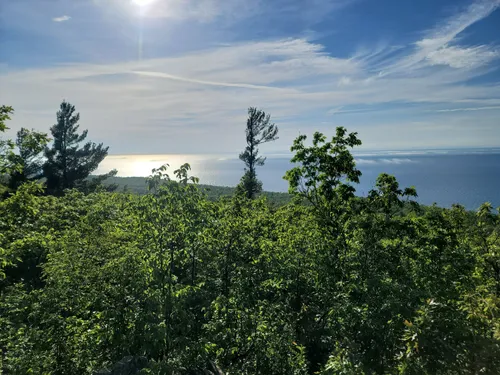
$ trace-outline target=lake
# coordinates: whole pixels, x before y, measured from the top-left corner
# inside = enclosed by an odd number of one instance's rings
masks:
[[[495,207],[500,206],[500,149],[477,150],[385,151],[355,153],[357,165],[363,174],[357,189],[358,195],[366,195],[373,186],[378,175],[383,172],[395,175],[402,187],[415,186],[419,195],[418,201],[424,204],[436,203],[441,206],[448,207],[455,203],[459,203],[470,209],[475,209],[485,201],[491,202]],[[225,155],[110,155],[103,162],[98,170],[99,174],[116,167],[119,176],[146,176],[151,173],[151,169],[169,163],[171,172],[183,163],[188,162],[192,168],[192,175],[200,177],[200,183],[225,186],[235,186],[243,173],[243,164],[237,157]],[[270,155],[267,160],[265,166],[259,168],[257,172],[265,190],[282,192],[287,191],[287,182],[281,178],[290,167],[290,155]]]

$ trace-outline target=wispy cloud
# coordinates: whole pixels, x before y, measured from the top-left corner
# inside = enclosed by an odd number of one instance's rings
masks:
[[[241,83],[237,83],[219,82],[196,79],[188,78],[165,73],[155,72],[133,71],[133,73],[141,76],[162,78],[190,83],[213,86],[228,87],[244,88],[248,89],[269,90],[275,90],[289,92],[293,92],[294,90],[276,87],[259,85]]]
[[[469,69],[483,66],[488,64],[494,60],[500,57],[500,53],[499,51],[488,46],[481,45],[483,46],[479,46],[468,48],[463,48],[451,46],[441,48],[428,54],[427,59],[433,65],[447,65],[454,68],[464,68]]]
[[[403,164],[407,164],[416,163],[416,161],[412,159],[406,158],[380,158],[370,159],[360,158],[356,158],[355,160],[356,164],[361,165],[385,164],[394,164],[398,165]]]
[[[471,3],[464,11],[456,14],[444,22],[437,25],[434,29],[429,32],[428,36],[416,44],[422,48],[426,48],[434,50],[444,46],[452,41],[463,31],[475,23],[487,17],[497,9],[500,5],[500,0],[476,0]]]
[[[174,57],[113,64],[76,64],[46,69],[34,69],[0,75],[3,89],[0,93],[0,100],[20,108],[14,120],[18,124],[29,123],[45,128],[53,122],[53,114],[37,113],[57,106],[59,101],[65,98],[73,102],[82,113],[82,123],[99,139],[107,139],[114,143],[115,153],[130,150],[130,139],[134,140],[134,147],[145,148],[151,152],[209,152],[209,145],[224,144],[224,151],[238,150],[241,145],[241,127],[236,125],[244,123],[247,106],[260,106],[269,111],[281,126],[282,137],[275,145],[276,149],[286,149],[299,130],[306,131],[312,126],[327,132],[331,131],[331,113],[342,113],[374,118],[373,112],[367,115],[362,112],[381,107],[366,108],[367,104],[389,106],[393,103],[420,103],[421,106],[460,102],[463,107],[481,106],[483,98],[500,98],[500,86],[463,85],[464,80],[477,73],[473,69],[461,73],[451,68],[449,72],[430,71],[424,76],[409,74],[370,80],[370,66],[355,58],[333,58],[324,53],[323,46],[301,39],[287,39],[273,41],[240,43],[212,48]],[[385,129],[379,125],[373,125],[377,131],[363,130],[367,139],[379,140],[382,134],[404,137],[408,130],[401,122]],[[415,133],[420,126],[411,126],[416,137],[410,138],[412,142],[426,142],[423,137],[430,132]],[[350,85],[339,86],[337,81],[344,76],[350,77]],[[44,95],[40,96],[33,87],[44,87]],[[428,127],[437,131],[439,124],[431,123]],[[120,124],[120,133],[116,133],[116,124]]]
[[[53,18],[52,20],[55,22],[63,22],[68,21],[72,18],[71,17],[67,15],[63,15],[63,16]]]
[[[458,42],[457,37],[465,30],[472,25],[488,16],[500,7],[500,0],[477,0],[470,5],[462,12],[456,14],[445,21],[439,24],[433,29],[427,32],[424,38],[416,42],[414,50],[411,54],[389,66],[384,72],[384,74],[401,72],[403,70],[423,68],[427,63],[432,65],[439,64],[447,65],[457,68],[467,68],[481,66],[486,64],[499,56],[498,51],[489,46],[483,45],[467,48],[463,48],[453,45]]]
[[[436,112],[450,112],[475,111],[494,110],[500,110],[500,106],[487,106],[485,107],[472,107],[462,108],[446,109],[436,110]]]
[[[495,135],[500,135],[494,111],[500,103],[500,84],[477,79],[490,70],[498,57],[498,47],[483,44],[466,46],[460,44],[459,34],[468,27],[491,14],[500,4],[500,0],[475,2],[462,12],[446,20],[409,45],[382,44],[356,51],[351,54],[330,52],[321,43],[298,37],[248,40],[191,47],[187,53],[179,41],[183,34],[168,35],[179,46],[175,53],[154,51],[160,57],[132,61],[113,57],[112,62],[97,63],[114,45],[110,41],[105,48],[88,45],[97,57],[90,62],[0,72],[0,102],[13,105],[16,109],[12,129],[26,124],[46,131],[53,122],[58,103],[64,98],[74,103],[82,114],[82,127],[89,129],[93,138],[104,141],[116,152],[179,153],[183,152],[208,153],[218,146],[222,152],[235,152],[243,147],[242,127],[248,106],[258,106],[270,112],[280,127],[280,140],[268,146],[270,150],[286,150],[299,131],[303,133],[313,129],[330,133],[335,126],[342,125],[358,131],[366,143],[375,148],[390,147],[469,145],[494,143]],[[156,1],[164,7],[170,6],[170,18],[201,21],[203,16],[196,13],[214,7],[211,20],[230,16],[232,7],[241,1],[202,0],[189,2],[178,0]],[[55,25],[50,25],[59,42],[78,46],[79,53],[85,41],[75,28],[69,38]],[[122,0],[93,0],[104,7],[119,3],[124,8]],[[255,2],[258,12],[266,6],[262,0]],[[293,8],[298,2],[289,1],[288,6]],[[97,44],[103,39],[94,35]],[[137,45],[127,44],[132,51]],[[330,1],[331,7],[338,3]]]

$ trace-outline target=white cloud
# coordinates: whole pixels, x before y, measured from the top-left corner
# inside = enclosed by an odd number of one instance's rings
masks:
[[[250,42],[216,47],[174,57],[113,64],[72,64],[44,69],[34,69],[0,75],[1,86],[0,101],[11,104],[17,109],[12,128],[28,123],[45,131],[53,123],[58,104],[64,98],[75,104],[82,115],[82,127],[88,128],[93,139],[102,140],[111,145],[114,152],[192,152],[207,153],[216,148],[224,152],[235,152],[241,148],[244,140],[241,136],[247,106],[259,106],[270,112],[280,127],[281,139],[270,147],[279,150],[287,149],[299,131],[308,132],[312,129],[330,132],[333,126],[346,125],[350,128],[365,127],[366,123],[332,123],[337,117],[331,115],[346,114],[364,116],[362,122],[376,115],[377,105],[390,105],[394,103],[419,103],[423,106],[447,103],[481,107],[482,100],[500,99],[500,86],[462,85],[464,81],[477,74],[473,69],[462,71],[449,68],[447,72],[439,70],[416,74],[388,76],[369,81],[371,67],[359,58],[334,58],[325,54],[322,46],[302,39],[287,39],[261,42]],[[385,138],[390,139],[384,131],[367,132],[367,138],[380,143]],[[428,129],[409,140],[423,143],[430,133]],[[337,85],[343,77],[349,77],[349,85]],[[388,132],[393,134],[400,124],[394,124]],[[41,96],[35,87],[43,87],[45,92]],[[402,138],[407,129],[398,131]],[[362,107],[373,103],[371,108]]]
[[[428,54],[427,59],[433,65],[447,65],[454,68],[464,68],[468,69],[480,67],[488,64],[500,56],[499,52],[487,46],[479,46],[468,48],[463,48],[450,46],[441,48]]]
[[[386,164],[402,164],[415,163],[416,161],[411,159],[405,158],[392,158],[390,159],[381,159],[381,163]]]
[[[436,112],[456,112],[471,111],[475,111],[494,110],[500,110],[500,106],[488,106],[484,107],[472,107],[462,108],[446,109],[436,110]]]
[[[451,17],[445,22],[439,25],[429,33],[427,37],[418,43],[422,47],[434,50],[446,45],[454,40],[456,36],[475,23],[487,17],[497,9],[500,5],[500,0],[476,0],[471,3],[464,12],[459,13]]]
[[[500,85],[471,83],[471,79],[481,76],[497,56],[494,47],[481,46],[458,47],[457,35],[467,27],[490,14],[499,5],[499,1],[475,3],[463,13],[452,18],[417,42],[412,50],[398,46],[382,45],[360,51],[349,57],[337,57],[327,53],[321,44],[298,38],[252,41],[205,47],[162,58],[125,62],[73,64],[0,72],[0,102],[13,105],[16,109],[11,131],[26,124],[46,131],[53,123],[57,107],[63,98],[72,102],[82,114],[82,128],[89,128],[90,138],[110,144],[112,152],[166,153],[177,152],[209,153],[216,149],[222,152],[236,152],[243,147],[242,127],[248,106],[258,106],[270,112],[280,127],[280,140],[267,146],[268,150],[286,150],[299,131],[305,134],[317,129],[329,134],[336,125],[344,125],[353,130],[360,130],[363,141],[376,147],[429,145],[433,142],[448,142],[465,145],[493,142],[495,134],[500,135],[495,118],[484,113],[500,103]],[[178,2],[169,0],[172,7],[209,6],[211,1]],[[452,113],[475,111],[471,126],[465,126],[462,119]],[[398,120],[381,120],[381,111],[386,117],[398,115]],[[191,17],[185,8],[174,17]],[[105,49],[91,48],[97,55],[106,53]],[[443,114],[435,112],[451,112],[443,123]],[[421,122],[407,116],[424,117]],[[70,39],[79,37],[75,30]],[[455,125],[460,130],[452,132]]]
[[[64,15],[65,16],[57,17],[53,18],[52,20],[55,22],[63,22],[68,21],[72,18],[70,16]]]
[[[398,165],[403,164],[407,164],[416,163],[416,161],[412,159],[406,158],[378,158],[374,159],[356,158],[355,161],[357,165],[363,165],[384,164],[394,164]]]
[[[500,56],[499,52],[486,46],[479,46],[468,48],[452,47],[444,47],[430,53],[427,58],[432,65],[447,65],[458,69],[463,68],[468,69],[480,67],[488,64]]]
[[[169,79],[171,80],[197,84],[213,86],[227,87],[244,88],[248,89],[269,90],[275,90],[287,92],[291,92],[293,90],[283,89],[278,87],[257,85],[251,84],[240,83],[218,82],[182,77],[170,74],[157,72],[133,71],[133,73],[141,76],[161,78]]]
[[[486,64],[498,56],[498,52],[487,46],[479,46],[467,48],[461,48],[452,45],[457,41],[457,36],[469,27],[479,21],[487,17],[500,7],[500,0],[476,0],[464,11],[455,15],[428,32],[425,38],[420,40],[415,43],[415,50],[409,55],[404,58],[399,60],[387,68],[386,74],[391,73],[397,73],[405,70],[414,69],[425,67],[426,63],[448,65],[457,68],[467,68],[472,65],[479,66]],[[452,58],[458,58],[458,62],[454,62]]]

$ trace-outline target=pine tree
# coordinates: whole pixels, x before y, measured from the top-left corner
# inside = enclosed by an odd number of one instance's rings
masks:
[[[79,144],[84,141],[87,136],[88,131],[84,130],[81,134],[77,133],[79,127],[78,123],[80,119],[79,113],[75,113],[75,106],[63,100],[57,113],[57,123],[50,129],[54,140],[51,148],[46,148],[45,153],[46,161],[43,167],[44,175],[46,177],[47,189],[47,194],[60,195],[65,189],[78,188],[93,171],[97,169],[99,164],[108,155],[108,147],[103,147],[102,143],[97,145],[91,142],[84,143],[83,147],[79,147]]]
[[[244,162],[246,167],[245,172],[237,188],[237,191],[244,194],[247,198],[252,199],[262,191],[262,183],[257,178],[256,171],[256,167],[264,165],[266,158],[259,156],[258,146],[265,143],[278,139],[277,135],[278,129],[276,125],[271,122],[270,116],[263,111],[253,107],[249,107],[248,112],[249,116],[247,120],[246,131],[246,137],[247,145],[245,149],[238,157]]]
[[[4,174],[9,172],[11,168],[9,157],[13,154],[14,144],[11,140],[5,140],[0,137],[0,177]],[[10,116],[14,111],[12,107],[3,105],[0,108],[0,133],[4,132],[9,129],[6,124],[7,121],[11,119]]]
[[[11,172],[9,179],[9,187],[11,190],[15,190],[22,184],[28,181],[43,178],[43,167],[42,154],[47,144],[50,140],[46,133],[38,132],[34,130],[29,130],[25,128],[21,128],[17,135],[16,141],[17,153],[9,155],[9,159],[12,165],[19,165],[20,168]]]

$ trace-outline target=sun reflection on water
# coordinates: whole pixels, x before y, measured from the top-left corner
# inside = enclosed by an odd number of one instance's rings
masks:
[[[185,163],[190,163],[192,175],[196,175],[203,172],[203,164],[207,162],[221,160],[221,155],[194,155],[172,154],[166,155],[110,155],[104,159],[96,173],[104,173],[112,169],[118,169],[118,176],[127,177],[149,176],[154,168],[157,168],[165,164],[169,164],[167,171],[172,177],[175,170]]]

